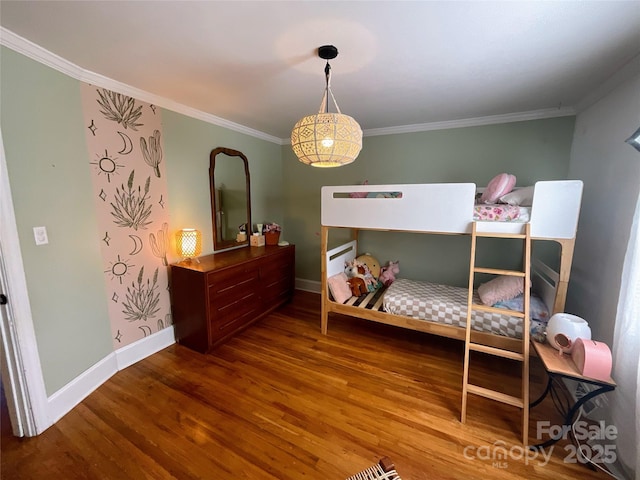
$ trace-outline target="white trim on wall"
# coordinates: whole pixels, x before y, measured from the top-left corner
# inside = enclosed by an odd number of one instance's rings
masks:
[[[0,26],[0,44],[78,80],[136,98],[186,116],[280,145],[290,145],[290,138],[279,138],[196,109],[184,105],[167,98],[156,95],[84,69]],[[571,107],[554,108],[456,120],[371,129],[362,131],[365,137],[459,128],[506,123],[576,115],[575,109]]]
[[[116,355],[118,370],[122,370],[151,355],[175,343],[175,336],[174,325],[171,326],[139,340],[117,350]]]
[[[5,46],[34,60],[80,81],[111,90],[141,100],[186,116],[267,141],[278,144],[283,144],[279,138],[196,109],[184,105],[174,101],[142,90],[93,72],[86,70],[22,37],[0,26],[0,44]]]
[[[160,331],[141,339],[118,350],[108,355],[93,366],[75,378],[48,398],[48,406],[49,414],[54,424],[116,373],[141,360],[175,343],[174,327],[171,326]]]
[[[27,436],[36,436],[53,424],[48,414],[46,392],[34,327],[14,210],[1,131],[0,132],[0,218],[0,253],[2,260],[3,276],[6,275],[7,288],[8,306],[9,325],[3,328],[3,341],[7,343],[7,347],[3,349],[6,356],[7,368],[13,375],[10,386],[11,394],[7,396],[7,401],[14,402],[10,410],[17,412],[17,418],[13,418],[12,422],[18,421],[19,425],[12,425],[17,433]]]
[[[118,371],[117,367],[116,352],[110,354],[71,381],[48,398],[50,415],[54,423],[59,420],[111,377]]]
[[[571,107],[560,107],[531,111],[472,118],[438,122],[372,129],[364,130],[363,136],[375,136],[410,133],[448,129],[460,128],[489,125],[544,119],[568,116],[573,116],[577,112]]]
[[[320,294],[321,292],[321,282],[319,281],[310,280],[306,279],[296,278],[295,281],[295,289]]]

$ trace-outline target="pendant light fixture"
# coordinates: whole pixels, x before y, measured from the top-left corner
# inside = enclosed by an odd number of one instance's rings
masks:
[[[325,45],[318,48],[318,57],[327,60],[325,68],[326,86],[318,114],[303,117],[295,125],[291,134],[291,142],[293,151],[301,162],[316,167],[336,167],[352,163],[357,157],[362,147],[362,131],[358,123],[351,117],[341,113],[330,87],[331,69],[329,60],[337,57],[338,51],[334,45]],[[329,95],[333,101],[337,113],[329,113]]]

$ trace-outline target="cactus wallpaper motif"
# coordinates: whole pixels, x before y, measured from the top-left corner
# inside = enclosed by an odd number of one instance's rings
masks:
[[[162,126],[160,112],[155,106],[121,94],[87,84],[82,84],[82,97],[88,154],[88,162],[92,167],[92,177],[99,230],[96,234],[100,242],[104,268],[104,276],[114,347],[120,348],[170,326],[172,322],[169,297],[168,274],[169,223],[167,203],[167,187],[164,172],[162,140]]]

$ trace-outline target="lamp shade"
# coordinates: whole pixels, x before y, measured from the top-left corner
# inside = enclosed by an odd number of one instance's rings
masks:
[[[199,256],[202,250],[202,237],[201,232],[195,229],[182,229],[176,233],[176,245],[178,253],[185,258],[190,258]]]
[[[293,151],[301,162],[316,167],[333,167],[345,165],[353,162],[357,157],[362,147],[362,131],[358,123],[350,116],[339,113],[318,113],[318,114],[306,116],[296,123],[291,134],[291,142]]]

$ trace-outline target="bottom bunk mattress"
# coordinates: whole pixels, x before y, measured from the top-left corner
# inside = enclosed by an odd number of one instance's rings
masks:
[[[465,328],[466,326],[468,289],[464,288],[398,278],[389,287],[384,294],[383,307],[386,312],[428,321]],[[505,315],[490,312],[474,311],[472,319],[472,329],[478,331],[519,339],[522,339],[522,318]],[[535,334],[545,327],[541,322],[531,319],[530,331]],[[481,304],[478,294],[474,292],[473,303]]]

